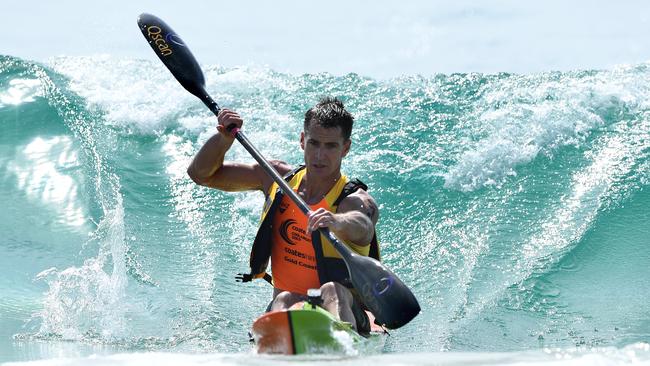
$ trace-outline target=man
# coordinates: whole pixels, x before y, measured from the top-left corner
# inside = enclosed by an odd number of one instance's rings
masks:
[[[218,116],[218,132],[207,141],[197,154],[188,169],[189,176],[197,184],[226,191],[261,190],[267,197],[262,223],[251,252],[251,277],[262,277],[270,257],[274,288],[271,310],[286,309],[306,299],[307,289],[320,288],[324,308],[362,333],[369,332],[370,323],[349,282],[349,275],[344,264],[329,242],[319,235],[318,228],[328,228],[353,250],[362,255],[372,255],[379,260],[375,233],[378,211],[375,201],[365,190],[366,186],[357,180],[349,181],[341,172],[341,162],[350,150],[353,118],[339,99],[327,97],[306,112],[303,131],[300,136],[300,145],[304,153],[305,166],[294,170],[283,161],[270,161],[271,165],[288,180],[290,185],[312,209],[307,218],[289,198],[285,196],[259,164],[224,162],[224,156],[235,139],[226,128],[232,125],[242,127],[243,119],[234,111],[223,109]]]

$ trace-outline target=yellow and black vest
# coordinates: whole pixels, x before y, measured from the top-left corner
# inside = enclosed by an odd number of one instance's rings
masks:
[[[273,218],[279,207],[284,195],[277,183],[273,183],[266,195],[266,200],[264,206],[260,225],[251,250],[249,265],[250,265],[250,274],[240,274],[239,280],[247,282],[255,278],[263,278],[271,283],[271,276],[266,273],[270,258],[273,245],[273,234],[272,230]],[[333,281],[352,287],[346,265],[328,240],[318,232],[311,232],[311,239],[316,258],[318,275],[321,285],[328,282]],[[367,186],[357,179],[350,180],[343,174],[325,198],[333,213],[335,213],[341,201],[359,189],[367,190]],[[359,246],[352,243],[346,243],[351,249],[359,254],[371,257],[380,260],[379,246],[375,233],[370,244],[366,246]],[[293,190],[298,188],[306,172],[305,167],[301,166],[283,176]]]

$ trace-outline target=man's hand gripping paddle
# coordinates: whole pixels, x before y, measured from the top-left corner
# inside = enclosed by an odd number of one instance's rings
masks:
[[[347,265],[353,286],[361,296],[364,303],[375,316],[377,324],[385,326],[390,329],[396,329],[406,324],[420,313],[420,307],[415,297],[408,287],[394,274],[377,260],[354,253],[337,238],[326,227],[319,230],[328,239]],[[164,22],[154,15],[143,13],[138,17],[138,26],[154,51],[169,70],[185,89],[200,99],[216,116],[219,112],[221,107],[206,93],[204,76],[196,60],[189,49],[178,35]],[[290,187],[249,141],[242,131],[232,125],[227,128],[281,188],[300,208],[305,214],[309,214],[310,208]]]

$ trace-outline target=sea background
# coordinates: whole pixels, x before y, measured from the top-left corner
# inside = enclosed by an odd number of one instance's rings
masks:
[[[191,1],[181,4],[117,1],[95,4],[68,0],[57,2],[2,3],[0,70],[0,362],[48,365],[138,365],[145,364],[288,365],[299,363],[416,365],[579,364],[589,365],[650,364],[650,49],[647,38],[650,3],[634,1],[519,2],[515,1],[403,2],[223,2]],[[237,284],[233,276],[245,270],[263,199],[261,192],[225,193],[196,186],[184,171],[203,142],[214,133],[216,120],[198,100],[182,89],[152,53],[134,22],[142,11],[161,16],[183,37],[203,66],[208,91],[219,103],[243,114],[247,136],[267,157],[300,164],[302,157],[298,142],[304,111],[324,95],[340,96],[356,118],[352,150],[342,165],[345,172],[364,181],[381,208],[378,229],[385,263],[413,289],[424,310],[413,322],[387,336],[385,344],[340,355],[295,358],[255,356],[246,331],[269,301],[271,290],[265,283]],[[244,149],[235,144],[226,159],[252,161]]]

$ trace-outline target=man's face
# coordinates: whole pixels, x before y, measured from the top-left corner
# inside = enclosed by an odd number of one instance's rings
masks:
[[[340,127],[325,128],[315,123],[311,123],[306,131],[302,132],[300,141],[301,147],[304,151],[304,157],[306,166],[310,173],[318,176],[327,177],[338,173],[340,169],[342,158],[347,155],[351,144],[351,140],[345,140]]]

